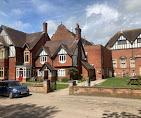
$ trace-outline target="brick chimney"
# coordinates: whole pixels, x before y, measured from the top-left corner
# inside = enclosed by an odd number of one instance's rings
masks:
[[[79,24],[77,22],[76,26],[75,31],[76,29],[76,34],[75,38],[76,40],[80,40],[81,38],[81,29],[79,28]]]
[[[47,23],[45,21],[43,24],[43,32],[45,32],[45,40],[47,40]]]
[[[43,33],[44,31],[47,35],[47,23],[44,22],[43,25]]]

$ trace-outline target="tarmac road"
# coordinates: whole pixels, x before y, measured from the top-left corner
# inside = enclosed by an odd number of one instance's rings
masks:
[[[10,99],[6,97],[0,97],[0,118],[46,118],[44,117],[51,118],[141,118],[141,100],[139,99],[129,99],[115,98],[105,97],[85,96],[76,96],[68,95],[68,89],[64,89],[56,92],[48,93],[50,94],[37,93],[33,93],[30,96],[26,97]]]

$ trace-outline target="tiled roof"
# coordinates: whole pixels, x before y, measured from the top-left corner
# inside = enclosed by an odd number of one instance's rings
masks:
[[[2,25],[2,27],[5,31],[11,40],[14,46],[17,47],[23,47],[26,43],[29,48],[29,50],[33,50],[32,49],[40,39],[43,35],[44,33],[45,32],[40,32],[28,34],[24,32],[16,30],[12,28]]]
[[[73,32],[72,32],[65,27],[65,25],[61,24],[60,24],[57,29],[56,33],[58,33],[59,30],[64,29],[66,30],[64,31],[66,31],[70,34],[72,34],[68,37],[71,38],[75,38],[76,36],[77,35]],[[84,43],[84,41],[85,41],[85,46],[94,45],[93,43],[88,41],[89,40],[84,40],[85,39],[81,38],[82,43]],[[59,40],[61,40],[60,37],[60,36],[64,34],[60,34],[59,38],[58,36]],[[53,38],[53,37],[55,34],[51,37]]]
[[[46,48],[44,48],[46,51],[50,53],[51,57],[53,56],[60,47],[61,46],[65,48],[67,52],[68,51],[72,56],[73,54],[73,53],[78,43],[78,40],[72,39],[66,39],[62,40],[59,40],[49,41],[48,40],[44,46]]]
[[[87,70],[94,69],[94,67],[87,62],[83,60],[81,62],[85,69]]]
[[[45,66],[50,70],[52,71],[53,70],[58,70],[52,66],[49,62],[45,62],[43,66],[41,67],[39,71],[43,71],[43,70]]]
[[[134,41],[141,32],[141,29],[131,29],[133,30],[128,30],[122,31],[122,35],[128,40],[131,42],[132,41]],[[108,43],[110,47],[111,46],[115,43],[115,42],[120,36],[121,35],[121,31],[118,32],[110,39]]]
[[[42,36],[43,36],[44,32],[36,32],[38,33],[27,34],[26,37],[26,43],[27,43],[29,47],[29,51],[30,50],[35,46]]]

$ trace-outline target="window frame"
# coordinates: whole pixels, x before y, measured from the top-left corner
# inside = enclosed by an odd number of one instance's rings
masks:
[[[124,58],[122,58],[121,60],[120,58],[120,67],[122,68],[126,68],[126,59]],[[125,61],[125,67],[122,66],[123,62],[122,64],[122,60],[124,59]]]
[[[135,64],[135,60],[136,59],[130,59],[130,68],[135,68],[136,67]],[[132,63],[132,61],[134,60],[134,62],[133,61]],[[133,64],[134,63],[134,66],[133,65]]]
[[[30,57],[30,52],[28,51],[24,51],[24,59],[24,63],[29,63]],[[25,53],[28,53],[28,58],[27,58],[27,54]],[[26,60],[25,59],[28,59],[28,61]]]
[[[58,69],[58,77],[65,77],[66,75],[66,70],[64,69]]]
[[[43,55],[41,56],[40,57],[40,63],[43,64],[46,62],[47,62],[47,56]]]
[[[4,67],[0,67],[0,73],[2,72],[2,76],[0,76],[0,79],[3,79],[4,78]],[[1,74],[0,74],[1,75]]]
[[[59,63],[64,64],[62,63],[66,63],[66,54],[61,54],[63,55],[59,55]]]
[[[137,38],[137,43],[141,43],[141,38]],[[140,40],[140,41],[139,42],[139,40]]]
[[[117,68],[117,59],[112,59],[112,64],[113,68]],[[113,66],[113,61],[115,61],[115,63],[116,67]]]
[[[38,77],[42,77],[42,73],[43,74],[41,70],[40,72],[38,69]]]
[[[122,45],[127,44],[127,41],[125,40],[118,40],[118,45]],[[123,42],[124,41],[124,43],[120,43]]]

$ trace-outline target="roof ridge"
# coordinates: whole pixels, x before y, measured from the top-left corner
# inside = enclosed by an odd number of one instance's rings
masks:
[[[5,27],[16,31],[21,32],[27,34],[28,34],[28,33],[21,31],[15,29],[4,25],[2,25],[0,26]]]
[[[30,33],[26,33],[26,35],[34,34],[39,33],[45,33],[42,31],[40,32]]]

